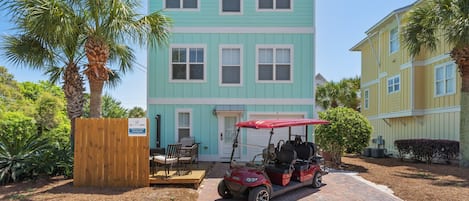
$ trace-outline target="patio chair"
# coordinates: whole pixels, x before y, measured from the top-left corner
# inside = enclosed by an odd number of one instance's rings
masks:
[[[181,167],[186,174],[192,173],[192,167],[193,163],[196,159],[198,149],[198,145],[196,144],[191,145],[193,146],[187,147],[182,147],[181,150],[181,155],[179,159],[179,163],[181,166]]]
[[[165,176],[167,179],[171,168],[178,165],[180,156],[181,144],[169,144],[167,147],[165,155],[158,155],[153,157],[154,162],[158,165],[160,165],[164,166],[165,172]],[[176,171],[179,172],[179,170]]]

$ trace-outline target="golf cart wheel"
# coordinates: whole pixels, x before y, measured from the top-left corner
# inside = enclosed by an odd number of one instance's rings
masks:
[[[263,186],[259,186],[249,191],[248,201],[266,201],[270,200],[270,194],[267,189],[267,188]]]
[[[219,182],[218,187],[218,193],[221,197],[225,199],[233,197],[231,193],[225,184],[225,183],[223,180]]]
[[[322,185],[322,175],[318,170],[314,175],[312,183],[312,187],[315,188],[320,188]]]

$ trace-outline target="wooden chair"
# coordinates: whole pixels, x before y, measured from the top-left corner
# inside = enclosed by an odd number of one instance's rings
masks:
[[[154,162],[158,165],[160,165],[164,166],[165,170],[165,177],[168,178],[168,175],[170,170],[173,166],[177,166],[179,162],[180,156],[181,144],[169,144],[167,147],[165,155],[158,155],[153,157]]]

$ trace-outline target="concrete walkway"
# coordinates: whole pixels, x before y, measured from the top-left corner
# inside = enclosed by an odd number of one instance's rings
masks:
[[[325,185],[318,189],[304,187],[275,198],[271,201],[280,201],[287,200],[291,201],[295,200],[310,201],[308,200],[331,201],[341,201],[345,200],[352,201],[400,201],[401,199],[393,195],[393,192],[385,186],[375,184],[364,179],[355,173],[336,171],[330,171],[332,172],[322,178]],[[217,185],[222,180],[224,172],[230,165],[226,163],[216,163],[206,177],[199,188],[199,201],[226,200],[220,197],[217,192]]]

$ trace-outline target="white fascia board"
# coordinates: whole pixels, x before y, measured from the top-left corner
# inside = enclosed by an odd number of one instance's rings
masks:
[[[280,33],[301,34],[314,34],[315,32],[314,27],[174,27],[170,29],[172,33]]]
[[[148,105],[157,104],[168,104],[172,105],[177,104],[194,104],[198,105],[217,104],[223,104],[227,105],[232,104],[257,105],[311,105],[315,104],[314,99],[305,98],[301,99],[302,98],[296,99],[292,98],[292,99],[268,98],[148,98]]]

